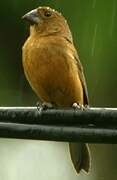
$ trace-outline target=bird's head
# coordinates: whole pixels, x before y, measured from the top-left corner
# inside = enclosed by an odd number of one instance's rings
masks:
[[[38,7],[38,8],[31,11],[26,14],[22,17],[23,19],[28,21],[30,23],[31,27],[33,33],[37,33],[42,36],[48,36],[46,35],[56,34],[58,33],[60,35],[67,36],[68,39],[72,41],[72,36],[68,25],[66,20],[65,19],[60,13],[49,7]]]

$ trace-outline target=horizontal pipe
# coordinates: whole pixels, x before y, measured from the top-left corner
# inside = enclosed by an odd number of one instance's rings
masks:
[[[114,126],[112,127],[117,127],[117,108],[89,108],[82,111],[83,110],[72,109],[74,108],[59,109],[55,109],[39,110],[35,107],[0,107],[0,122],[12,122],[16,123],[33,124],[58,124],[75,125],[79,124],[82,125],[91,125],[105,127],[109,127]]]
[[[11,138],[24,139],[43,140],[57,141],[74,142],[96,143],[108,143],[112,144],[117,143],[117,129],[104,129],[88,127],[76,127],[64,126],[64,127],[52,125],[51,126],[47,125],[31,124],[5,123],[1,123],[0,121],[0,137],[5,138]]]
[[[69,142],[75,142],[98,143],[117,143],[117,108],[89,108],[84,110],[80,110],[71,108],[61,109],[55,109],[39,110],[35,107],[0,107],[0,137],[5,138],[31,139],[40,140],[62,141]]]

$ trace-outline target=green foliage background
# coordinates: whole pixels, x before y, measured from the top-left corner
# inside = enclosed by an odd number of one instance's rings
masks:
[[[74,37],[74,42],[78,50],[79,55],[84,68],[89,92],[90,104],[93,106],[116,107],[117,105],[117,37],[117,25],[116,21],[117,17],[117,0],[74,0],[72,1],[64,0],[12,0],[12,1],[8,0],[9,1],[1,1],[0,4],[0,106],[12,106],[33,105],[37,102],[38,98],[34,94],[28,84],[24,76],[22,65],[22,58],[21,56],[22,52],[21,48],[28,35],[29,28],[27,24],[21,20],[21,16],[30,10],[39,6],[50,6],[60,11],[67,19]],[[99,151],[97,154],[97,161],[95,160],[99,165],[104,156],[106,160],[102,163],[102,169],[99,171],[98,172],[95,164],[94,166],[98,174],[96,179],[116,179],[116,172],[115,165],[117,161],[115,157],[115,152],[113,152],[113,146],[109,146],[109,148],[102,146],[103,152]],[[95,147],[93,147],[93,152],[97,152]],[[102,177],[103,171],[104,173],[104,177]],[[105,167],[106,165],[106,169],[103,169]],[[109,158],[109,162],[107,161]],[[99,176],[101,173],[101,177]]]
[[[117,69],[117,35],[116,37],[117,29],[117,25],[116,21],[117,15],[117,0],[108,1],[104,0],[87,0],[89,1],[74,0],[73,2],[69,2],[66,0],[39,0],[11,0],[6,1],[1,1],[0,10],[0,15],[1,19],[0,26],[0,80],[0,105],[31,105],[37,101],[36,96],[32,92],[24,76],[22,67],[21,48],[25,40],[28,35],[28,30],[29,28],[27,24],[21,20],[21,16],[30,10],[38,6],[50,6],[59,10],[67,19],[72,31],[74,39],[74,42],[78,50],[84,68],[88,86],[90,100],[90,104],[94,106],[107,106],[112,107],[117,105],[116,95],[117,89],[117,77],[116,73]]]

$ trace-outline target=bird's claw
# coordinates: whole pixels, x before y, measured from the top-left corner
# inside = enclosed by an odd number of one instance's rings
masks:
[[[83,106],[85,105],[77,103],[75,103],[77,102],[73,103],[72,107],[75,109],[82,110],[86,110],[88,107],[88,105]]]
[[[52,107],[54,106],[50,103],[46,102],[43,102],[41,105],[38,101],[36,105],[37,105],[37,110],[40,111],[50,109],[54,108]]]

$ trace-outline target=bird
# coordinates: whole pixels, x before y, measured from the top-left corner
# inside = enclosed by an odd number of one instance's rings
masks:
[[[52,9],[53,8],[42,6],[44,7],[38,7],[25,14],[22,18],[23,19],[29,22],[30,26],[30,31],[29,36],[25,42],[22,48],[22,62],[25,75],[30,85],[43,104],[49,104],[55,107],[65,108],[74,106],[74,104],[83,107],[88,105],[89,103],[87,87],[85,79],[83,67],[81,63],[76,49],[74,45],[72,34],[66,19],[61,13],[56,10]],[[90,152],[88,144],[82,143],[69,143],[69,147],[71,158],[72,163],[78,175],[82,170],[88,174],[90,170],[91,163],[91,159]]]

